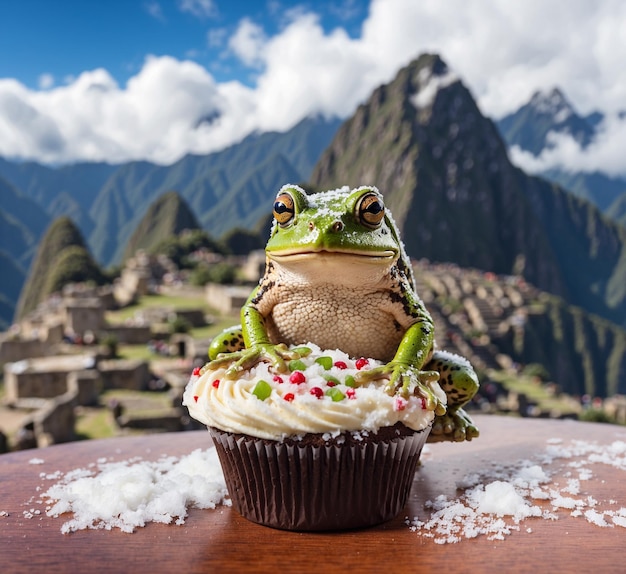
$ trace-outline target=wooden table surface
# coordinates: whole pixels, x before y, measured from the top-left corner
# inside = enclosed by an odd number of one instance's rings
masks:
[[[438,572],[626,572],[626,527],[600,527],[583,518],[571,516],[569,510],[556,511],[558,521],[532,517],[521,522],[520,529],[499,540],[489,540],[487,535],[444,545],[408,528],[404,517],[430,517],[423,503],[442,493],[451,499],[461,496],[455,485],[462,477],[497,464],[509,465],[544,453],[550,439],[596,441],[600,446],[626,440],[626,428],[593,423],[477,416],[482,436],[470,443],[429,445],[415,479],[409,502],[401,516],[381,526],[360,530],[331,533],[295,533],[271,529],[248,522],[229,507],[221,506],[214,510],[190,509],[184,525],[148,524],[131,534],[113,530],[83,530],[63,535],[59,529],[69,516],[53,518],[43,514],[29,518],[23,514],[33,508],[39,487],[52,485],[40,478],[40,473],[83,468],[104,456],[123,461],[136,456],[155,461],[163,454],[181,456],[211,444],[206,431],[153,435],[78,442],[29,451],[0,455],[0,546],[0,572],[7,574],[18,572],[280,572]],[[614,510],[626,507],[626,472],[607,464],[596,464],[592,479],[584,482],[582,494],[590,494],[601,505],[611,504]],[[555,472],[551,480],[562,487],[567,481],[567,466],[562,460],[540,465]],[[33,456],[44,460],[44,464],[30,464]]]

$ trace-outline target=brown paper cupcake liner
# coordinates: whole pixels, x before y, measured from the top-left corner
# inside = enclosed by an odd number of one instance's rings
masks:
[[[254,522],[281,529],[309,531],[348,529],[375,525],[394,518],[403,508],[409,495],[417,463],[431,428],[418,432],[397,424],[357,441],[351,433],[344,433],[337,439],[323,441],[319,435],[310,435],[300,440],[288,439],[282,442],[267,440],[209,428],[220,459],[227,487],[235,509],[244,517]]]

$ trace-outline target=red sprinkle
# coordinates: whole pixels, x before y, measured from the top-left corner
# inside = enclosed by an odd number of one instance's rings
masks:
[[[218,388],[220,383],[220,380],[217,379],[212,382],[212,386],[215,388]]]
[[[337,383],[331,380],[329,380],[325,383],[330,387],[333,387],[337,385]]]
[[[197,402],[199,398],[199,396],[195,396],[193,397],[195,402]]]
[[[354,388],[349,388],[346,390],[346,394],[349,399],[354,399],[355,397],[356,392]]]
[[[294,400],[295,399],[295,395],[292,393],[286,393],[283,398],[287,401],[290,402]]]
[[[200,367],[195,367],[192,372],[192,376],[199,376],[201,371]]]
[[[407,402],[404,398],[400,397],[396,397],[395,399],[394,406],[394,410],[397,411],[402,411],[406,408]]]
[[[340,369],[347,369],[347,365],[345,362],[341,361],[336,361],[334,364],[334,366]]]
[[[366,358],[362,357],[358,359],[357,359],[355,363],[356,368],[359,370],[360,370],[370,363],[368,361]]]
[[[322,398],[324,394],[322,389],[319,387],[312,387],[310,390],[310,394],[314,395],[315,396],[319,399],[321,399]]]
[[[281,384],[284,382],[282,378],[278,375],[274,375],[273,377],[273,381],[279,384]]]
[[[296,384],[301,384],[305,382],[306,378],[304,374],[300,371],[295,371],[291,374],[289,379],[291,383]]]
[[[426,410],[426,401],[422,396],[421,401],[421,408],[424,410]]]

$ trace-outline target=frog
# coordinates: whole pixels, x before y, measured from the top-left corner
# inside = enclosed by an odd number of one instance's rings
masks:
[[[209,349],[210,367],[225,368],[225,377],[233,379],[262,360],[268,362],[277,373],[287,373],[289,362],[300,358],[306,343],[313,343],[323,349],[340,349],[354,357],[370,357],[379,360],[379,366],[360,371],[355,378],[357,386],[383,379],[388,394],[408,398],[411,394],[420,397],[425,408],[435,412],[429,442],[473,440],[480,432],[463,408],[477,392],[480,381],[470,363],[465,358],[436,348],[433,318],[417,293],[413,268],[405,250],[398,228],[379,190],[374,186],[348,187],[308,194],[300,186],[289,184],[279,190],[274,200],[272,225],[265,249],[266,260],[264,274],[241,309],[241,324],[228,329],[212,340]],[[444,392],[446,397],[433,391],[436,382]]]

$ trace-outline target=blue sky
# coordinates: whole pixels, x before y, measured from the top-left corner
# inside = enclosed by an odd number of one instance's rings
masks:
[[[562,136],[543,157],[513,156],[520,166],[532,171],[556,166],[625,175],[626,119],[617,115],[626,107],[626,33],[626,3],[622,0],[524,0],[257,0],[0,0],[0,157],[54,164],[93,161],[119,162],[140,159],[168,164],[188,153],[210,153],[237,142],[253,132],[284,131],[314,113],[347,119],[376,87],[393,79],[399,69],[424,52],[438,53],[473,94],[484,114],[496,119],[526,103],[535,91],[560,87],[581,114],[601,110],[607,117],[597,141],[583,151],[573,139]]]
[[[169,55],[180,60],[191,59],[205,66],[218,81],[237,79],[247,84],[254,83],[254,73],[229,54],[226,45],[227,40],[235,31],[241,19],[247,18],[261,25],[268,36],[276,35],[294,14],[315,11],[325,32],[341,26],[353,37],[358,36],[369,5],[365,0],[299,2],[295,0],[76,0],[0,0],[0,55],[0,77],[15,78],[30,88],[62,84],[76,77],[85,70],[103,67],[122,85],[140,70],[147,55]]]

